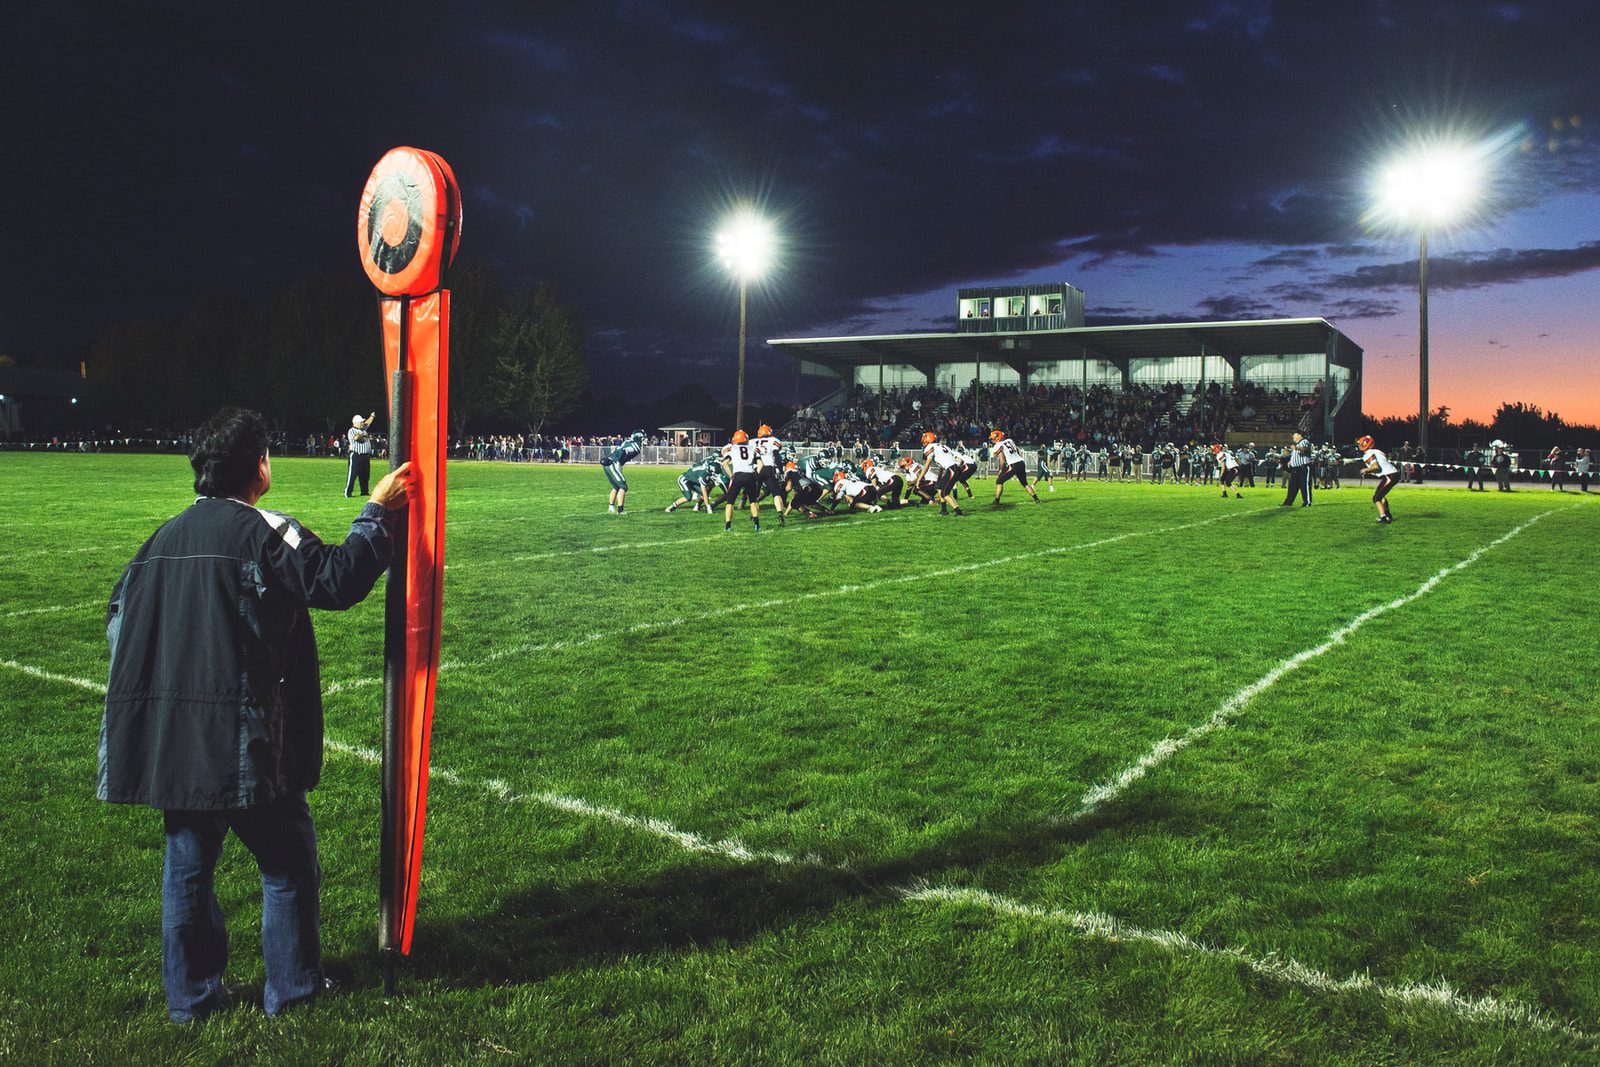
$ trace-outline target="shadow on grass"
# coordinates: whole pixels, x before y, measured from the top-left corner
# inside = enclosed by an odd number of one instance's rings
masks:
[[[403,965],[402,974],[459,987],[535,982],[567,970],[631,956],[647,956],[705,947],[741,945],[767,932],[830,913],[847,902],[892,903],[905,889],[946,880],[966,884],[976,871],[1021,873],[1058,859],[1063,849],[1083,844],[1099,833],[1158,822],[1176,833],[1202,836],[1209,821],[1204,812],[1175,807],[1157,794],[1112,803],[1081,821],[1065,825],[1043,822],[1036,813],[996,819],[928,845],[912,854],[842,871],[818,867],[741,864],[691,856],[633,882],[592,881],[513,892],[488,914],[419,920],[416,954]],[[380,981],[374,959],[340,961],[359,970],[358,983]]]

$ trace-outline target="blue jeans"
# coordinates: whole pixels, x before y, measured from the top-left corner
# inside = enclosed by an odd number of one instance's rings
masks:
[[[220,1007],[223,975],[229,954],[224,918],[214,892],[214,874],[226,833],[231,829],[252,853],[261,872],[264,902],[261,933],[266,976],[264,1007],[269,1016],[314,995],[321,983],[321,967],[318,896],[321,877],[314,830],[304,790],[254,808],[230,811],[163,811],[166,840],[162,904],[163,978],[171,1020],[186,1023]]]

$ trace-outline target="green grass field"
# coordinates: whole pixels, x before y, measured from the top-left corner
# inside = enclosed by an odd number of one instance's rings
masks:
[[[0,1061],[77,1063],[667,1061],[1600,1062],[1600,628],[1595,607],[1600,507],[1575,493],[1397,489],[1393,526],[1376,526],[1366,490],[1321,493],[1313,509],[1279,509],[1280,489],[1224,500],[1207,488],[1061,483],[1042,505],[986,506],[993,483],[978,481],[972,515],[942,518],[928,509],[763,526],[664,513],[676,470],[630,470],[630,513],[607,516],[597,468],[452,465],[444,660],[433,739],[434,778],[416,943],[397,999],[383,996],[375,955],[381,597],[317,621],[327,695],[328,762],[312,801],[322,849],[324,954],[355,969],[358,988],[277,1020],[242,1006],[186,1030],[167,1025],[159,971],[160,817],[93,800],[107,593],[139,542],[192,498],[183,458],[0,455],[0,689],[11,772],[0,786],[0,912],[10,919],[0,957]],[[341,499],[342,464],[280,458],[266,505],[294,514],[327,538],[340,538],[358,502]],[[218,881],[233,944],[230,979],[260,987],[259,886],[249,854],[231,842]]]

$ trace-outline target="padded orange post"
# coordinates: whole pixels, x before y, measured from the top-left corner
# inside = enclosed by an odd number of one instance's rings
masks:
[[[415,476],[388,577],[385,649],[384,737],[380,896],[380,942],[388,987],[393,988],[392,956],[409,954],[414,932],[425,823],[429,752],[442,622],[448,408],[448,349],[450,294],[444,283],[459,242],[461,217],[460,193],[449,164],[432,152],[404,147],[391,150],[376,164],[363,192],[357,214],[357,239],[363,267],[380,294],[387,377],[390,387],[390,469],[409,460]]]

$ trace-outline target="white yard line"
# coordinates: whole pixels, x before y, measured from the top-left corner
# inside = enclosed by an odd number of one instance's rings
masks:
[[[669,842],[686,851],[718,856],[741,863],[767,862],[780,866],[801,866],[847,871],[848,865],[829,863],[813,855],[794,855],[780,851],[748,847],[736,839],[714,840],[678,828],[663,820],[633,815],[612,807],[594,804],[583,799],[550,792],[516,793],[504,780],[494,779],[474,783],[451,771],[430,766],[430,779],[474,789],[504,803],[512,805],[536,805],[583,817],[601,820],[626,829],[647,834]],[[373,764],[381,764],[381,753],[374,749],[325,739],[325,748]]]
[[[616,630],[598,631],[545,643],[517,645],[499,649],[476,661],[444,661],[440,666],[441,672],[480,666],[510,657],[565,650],[608,639],[669,629],[688,624],[719,620],[735,614],[756,610],[770,610],[819,599],[863,593],[898,584],[917,583],[1024,561],[1101,547],[1133,538],[1155,536],[1208,525],[1256,512],[1231,512],[1201,521],[1154,529],[1137,530],[1090,542],[1061,546],[903,576],[881,579],[765,601],[736,603],[716,610],[663,620],[644,622]],[[326,693],[332,694],[381,684],[380,676],[329,682],[324,687]]]
[[[91,607],[99,607],[104,608],[109,600],[109,595],[107,598],[62,605],[55,605],[18,610],[5,613],[0,617],[8,619],[34,615],[60,613],[84,610]]]
[[[1179,736],[1162,739],[1136,762],[1108,781],[1095,786],[1082,796],[1075,812],[1057,821],[1059,825],[1070,825],[1082,820],[1124,792],[1153,769],[1206,735],[1227,727],[1231,719],[1255,697],[1304,664],[1345,642],[1350,636],[1370,621],[1425,596],[1447,577],[1469,566],[1490,550],[1508,541],[1551,514],[1553,510],[1540,513],[1509,532],[1475,550],[1467,557],[1440,570],[1410,593],[1365,611],[1327,636],[1323,642],[1282,660],[1261,678],[1238,691],[1215,710],[1209,718]]]
[[[11,670],[40,680],[64,683],[103,696],[108,689],[105,683],[43,670],[39,668],[10,659],[0,659],[0,668]]]
[[[1242,966],[1263,977],[1319,993],[1337,995],[1368,993],[1403,1006],[1424,1005],[1474,1021],[1517,1025],[1593,1043],[1597,1037],[1548,1016],[1535,1008],[1518,1002],[1460,993],[1442,979],[1432,984],[1388,984],[1361,973],[1340,979],[1288,957],[1276,955],[1258,956],[1239,948],[1207,945],[1178,931],[1148,929],[1125,923],[1103,913],[1038,908],[973,888],[914,887],[900,891],[906,901],[979,907],[1001,914],[1063,926],[1086,938],[1107,942],[1149,945],[1175,956],[1211,958]]]

